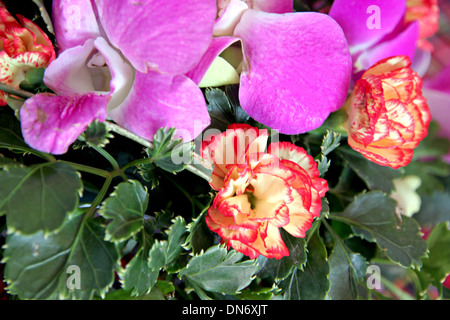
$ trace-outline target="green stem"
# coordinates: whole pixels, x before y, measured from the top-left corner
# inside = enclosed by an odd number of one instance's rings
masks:
[[[148,148],[153,147],[153,143],[147,140],[140,137],[140,136],[136,135],[125,129],[115,124],[108,121],[104,122],[108,130],[117,133],[134,141]]]
[[[92,203],[90,207],[86,213],[85,219],[89,218],[93,216],[98,206],[100,205],[104,198],[107,192],[112,181],[112,177],[108,177],[110,178],[107,178],[102,187],[102,188]]]
[[[91,147],[104,157],[112,166],[114,171],[116,174],[121,176],[124,181],[127,181],[128,179],[124,172],[125,171],[121,169],[118,163],[107,151],[100,147],[93,145]]]
[[[64,163],[69,165],[76,170],[84,172],[89,173],[106,178],[112,178],[114,175],[108,171],[84,165],[63,160],[58,160],[58,162]]]
[[[27,99],[33,97],[34,95],[33,93],[7,85],[3,83],[0,83],[0,90],[6,93],[11,94],[17,96],[21,98]]]
[[[308,244],[311,238],[319,227],[321,223],[321,219],[320,218],[316,220],[315,220],[310,230],[306,240],[306,244]]]
[[[147,164],[150,164],[154,162],[154,160],[150,158],[142,158],[144,159],[140,159],[134,160],[123,166],[121,169],[124,172],[131,167]]]

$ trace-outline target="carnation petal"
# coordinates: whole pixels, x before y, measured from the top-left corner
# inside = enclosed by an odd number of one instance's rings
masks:
[[[20,111],[20,115],[22,130],[25,142],[35,149],[44,152],[56,154],[62,154],[66,152],[71,144],[75,141],[80,134],[85,131],[89,124],[95,120],[102,122],[106,119],[107,106],[109,98],[105,96],[101,96],[90,93],[90,94],[74,96],[57,96],[46,94],[38,94],[31,98],[26,100]]]
[[[177,137],[181,137],[186,141],[190,141],[196,138],[210,123],[210,119],[202,92],[195,83],[184,75],[173,76],[160,74],[152,71],[146,73],[137,72],[133,86],[130,93],[121,105],[109,112],[110,117],[120,125],[134,133],[146,139],[151,140],[158,129],[166,127],[169,128],[177,128]]]
[[[327,15],[316,13],[293,13],[280,15],[262,12],[249,9],[243,15],[235,30],[235,35],[241,38],[243,45],[244,61],[239,94],[242,107],[254,119],[284,134],[297,134],[318,128],[332,111],[339,109],[346,100],[350,78],[352,62],[345,38],[339,25]]]
[[[100,20],[103,28],[112,44],[117,47],[138,71],[145,73],[150,70],[173,75],[186,73],[199,61],[212,39],[214,22],[216,13],[216,3],[212,0],[201,1],[195,0],[188,0],[181,2],[176,0],[160,1],[140,1],[142,2],[115,0],[96,0]]]
[[[270,258],[280,259],[285,256],[289,256],[289,251],[284,242],[281,236],[279,228],[272,226],[270,222],[267,224],[267,228],[265,232],[265,236],[263,238],[264,245],[265,251],[265,255]]]
[[[267,152],[277,156],[281,159],[289,160],[297,164],[303,168],[312,178],[319,176],[319,172],[317,168],[317,164],[312,156],[307,154],[306,150],[291,143],[287,142],[279,142],[277,143],[271,143],[268,148]]]
[[[291,214],[290,217],[290,221],[287,225],[283,226],[284,229],[293,236],[296,237],[300,238],[304,238],[306,234],[306,231],[310,228],[314,218],[311,214],[305,213],[298,213],[296,214]]]

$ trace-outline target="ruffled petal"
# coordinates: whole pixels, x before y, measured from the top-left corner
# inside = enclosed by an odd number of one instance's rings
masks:
[[[246,125],[230,125],[226,131],[221,134],[206,138],[202,145],[201,153],[202,157],[213,162],[215,166],[212,175],[211,186],[216,190],[223,188],[223,180],[227,175],[231,167],[236,164],[244,164],[246,161],[245,155],[248,153],[256,153],[264,151],[267,145],[268,133],[267,129],[259,129]]]
[[[177,0],[155,1],[95,0],[98,9],[99,19],[106,34],[113,45],[118,48],[137,70],[144,73],[151,70],[174,75],[187,73],[199,60],[211,41],[213,33],[213,27],[217,10],[215,1],[211,0],[200,1],[196,0],[188,0],[181,2]]]
[[[109,112],[109,116],[120,125],[134,133],[146,139],[151,140],[158,129],[166,127],[169,128],[173,127],[177,129],[177,136],[182,138],[186,141],[190,141],[196,138],[210,123],[210,119],[202,92],[195,83],[184,75],[174,76],[164,75],[151,71],[145,74],[137,71],[134,83],[130,93],[122,104]]]
[[[235,35],[240,37],[243,43],[244,61],[239,94],[242,107],[255,120],[284,134],[294,134],[303,133],[319,127],[332,111],[339,109],[345,101],[348,91],[352,65],[351,58],[345,38],[339,25],[327,15],[316,13],[294,13],[281,15],[262,12],[249,9],[243,15],[235,30]]]
[[[102,122],[106,120],[108,97],[93,94],[89,94],[74,96],[57,96],[46,94],[38,94],[31,98],[26,100],[20,111],[20,115],[22,132],[25,142],[33,148],[40,151],[56,154],[62,154],[66,152],[71,144],[75,141],[80,134],[85,131],[88,125],[95,120]]]
[[[387,1],[383,0],[335,0],[331,8],[329,15],[338,22],[343,29],[352,53],[358,51],[365,49],[381,40],[382,38],[391,33],[404,18],[406,10],[406,0]],[[376,20],[381,23],[377,26]]]
[[[317,164],[312,156],[307,154],[306,150],[291,143],[287,142],[279,142],[277,143],[271,143],[268,148],[267,152],[274,155],[279,157],[279,158],[291,161],[299,165],[309,174],[311,178],[319,177],[319,172],[317,168]]]
[[[101,35],[98,24],[91,5],[91,1],[87,0],[54,0],[52,6],[52,20],[56,39],[60,52],[76,46],[83,45],[86,40],[90,39],[94,39]]]
[[[312,224],[314,218],[315,217],[308,213],[300,213],[296,214],[291,214],[289,218],[290,218],[290,222],[286,225],[282,227],[294,237],[303,238],[306,236],[306,230],[307,232],[310,228]]]

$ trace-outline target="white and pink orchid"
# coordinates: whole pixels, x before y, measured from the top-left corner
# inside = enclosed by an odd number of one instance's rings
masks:
[[[183,138],[189,140],[194,139],[210,122],[203,94],[197,85],[184,74],[197,64],[211,42],[216,9],[215,0],[158,1],[80,0],[54,0],[52,13],[56,36],[60,51],[58,58],[46,69],[44,81],[56,94],[39,94],[26,101],[20,112],[23,136],[28,144],[34,148],[46,152],[57,154],[65,153],[68,148],[93,120],[103,121],[110,119],[132,132],[146,139],[151,139],[160,127],[176,127]]]
[[[217,17],[214,29],[214,39],[199,64],[189,72],[188,76],[200,85],[210,69],[232,48],[241,50],[241,65],[237,69],[239,76],[239,97],[242,108],[255,120],[284,134],[299,134],[318,128],[328,116],[342,106],[347,96],[351,73],[351,58],[346,39],[340,26],[326,14],[311,12],[293,12],[293,0],[254,0],[250,1],[234,0],[219,0]],[[237,77],[231,76],[224,80],[231,81]],[[230,65],[240,64],[230,61]]]
[[[254,119],[285,134],[303,133],[319,127],[329,114],[342,106],[347,96],[351,73],[351,58],[343,31],[339,25],[326,14],[307,12],[293,13],[293,0],[255,0],[251,1],[233,0],[205,1],[195,0],[183,1],[155,1],[55,0],[52,6],[57,40],[61,51],[58,57],[46,71],[44,81],[57,95],[42,95],[28,100],[21,111],[22,129],[26,142],[36,149],[57,154],[64,153],[77,137],[92,121],[110,119],[143,138],[151,139],[159,127],[176,127],[185,140],[193,140],[210,122],[204,98],[198,85],[219,54],[234,44],[241,43],[242,67],[238,80],[240,84],[239,98],[243,109]]]

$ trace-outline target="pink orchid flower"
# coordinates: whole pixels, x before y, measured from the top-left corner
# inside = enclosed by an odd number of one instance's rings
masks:
[[[329,114],[342,106],[347,96],[351,73],[351,58],[346,39],[340,26],[326,14],[311,12],[293,12],[293,0],[255,0],[251,1],[233,0],[217,0],[218,11],[214,31],[215,37],[199,64],[187,74],[195,83],[200,83],[210,67],[219,55],[232,46],[241,45],[242,59],[242,70],[239,77],[239,97],[242,108],[255,120],[284,134],[299,134],[315,129],[320,126]]]
[[[343,29],[348,42],[350,51],[353,59],[354,75],[356,80],[364,72],[379,61],[392,56],[408,56],[412,61],[416,55],[417,43],[419,36],[419,23],[417,20],[411,21],[406,21],[405,17],[407,8],[407,0],[397,0],[393,1],[377,0],[335,0],[331,8],[329,15],[335,19]]]
[[[93,120],[102,121],[110,119],[139,136],[150,140],[160,127],[176,127],[180,136],[186,140],[193,140],[210,122],[203,94],[197,85],[184,74],[196,65],[208,47],[212,39],[216,5],[213,0],[187,0],[182,2],[174,0],[158,1],[78,0],[54,0],[52,11],[56,37],[60,52],[58,57],[45,72],[44,83],[57,94],[40,94],[26,101],[20,112],[23,136],[29,145],[38,150],[55,154],[65,153],[71,145]]]

